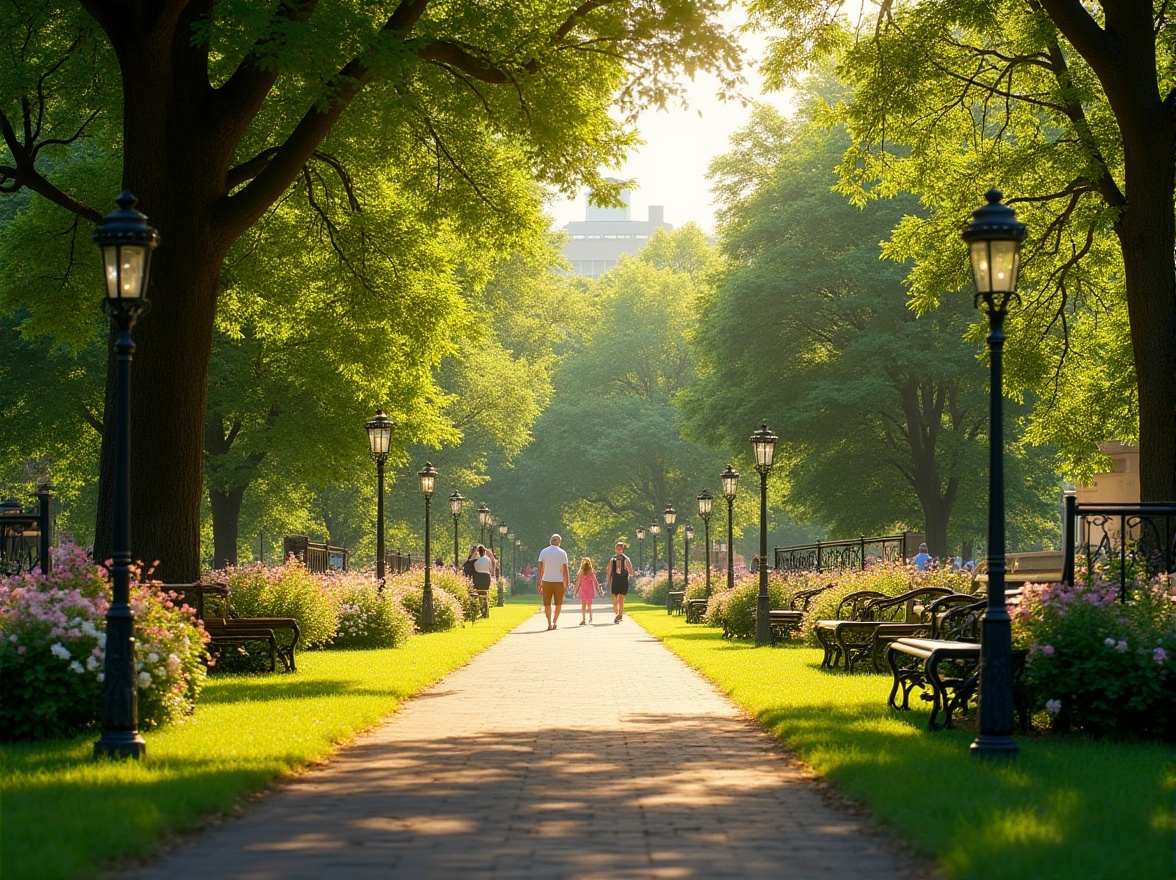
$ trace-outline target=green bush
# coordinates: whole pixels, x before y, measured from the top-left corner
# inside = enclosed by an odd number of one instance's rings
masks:
[[[433,631],[438,632],[450,630],[465,622],[467,615],[462,601],[448,590],[462,588],[465,594],[469,595],[468,581],[460,575],[434,570],[430,580],[433,603]],[[417,631],[424,631],[422,624],[422,611],[424,580],[422,569],[415,569],[386,578],[385,591],[391,594],[411,615]],[[476,613],[468,618],[476,620]]]
[[[647,604],[665,606],[668,589],[668,578],[663,574],[641,579],[636,583],[636,591]]]
[[[757,608],[759,591],[759,579],[757,574],[750,574],[737,579],[734,588],[712,597],[705,618],[706,623],[723,628],[725,634],[738,638],[751,638],[755,636]],[[779,609],[787,607],[788,593],[785,580],[781,577],[770,577],[768,582],[769,604],[770,609]]]
[[[294,618],[298,623],[301,633],[299,645],[307,649],[329,644],[336,634],[338,623],[337,601],[327,588],[322,577],[314,574],[296,560],[289,560],[279,567],[255,563],[213,571],[210,578],[228,584],[232,609],[237,617],[273,617]]]
[[[328,591],[334,596],[338,613],[338,628],[331,645],[341,648],[389,648],[402,646],[415,630],[413,619],[402,603],[389,591],[380,592],[372,578],[365,574],[339,572],[324,575],[323,579]]]

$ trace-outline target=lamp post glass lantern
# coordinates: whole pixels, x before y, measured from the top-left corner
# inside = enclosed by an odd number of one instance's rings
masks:
[[[422,601],[422,629],[427,632],[431,632],[433,628],[433,600],[431,586],[432,555],[431,546],[430,515],[431,498],[434,492],[437,472],[430,463],[426,462],[424,469],[419,472],[420,490],[425,502],[425,514],[424,583]]]
[[[755,469],[760,475],[760,533],[758,561],[759,590],[757,599],[756,646],[770,645],[771,637],[769,619],[768,577],[767,554],[767,478],[773,464],[775,444],[778,438],[767,428],[766,423],[750,437],[755,457]]]
[[[490,508],[483,503],[478,509],[478,516],[481,529],[480,534],[480,539],[479,543],[485,544],[485,535],[486,529],[490,522],[491,518],[491,513]]]
[[[733,589],[734,585],[733,515],[733,504],[737,494],[740,474],[729,464],[720,477],[724,496],[727,502],[727,575],[727,589]]]
[[[667,573],[668,577],[667,598],[667,611],[670,611],[670,601],[669,594],[673,589],[673,534],[675,529],[676,519],[676,510],[671,506],[664,511],[663,517],[666,524],[667,544]]]
[[[1005,512],[1003,458],[1003,371],[1004,321],[1009,309],[1019,303],[1016,288],[1022,244],[1028,229],[1016,220],[1014,211],[1001,203],[1002,194],[994,188],[985,194],[986,204],[976,211],[961,235],[968,246],[977,290],[973,305],[987,315],[990,330],[987,339],[990,361],[990,426],[987,606],[981,622],[980,682],[977,700],[978,734],[970,749],[974,755],[999,757],[1016,755],[1018,748],[1013,738],[1013,707],[1011,630],[1005,595]]]
[[[453,517],[454,529],[454,566],[455,570],[460,569],[459,552],[459,519],[461,515],[465,499],[456,489],[451,495],[449,500],[451,516]]]
[[[376,576],[378,589],[382,591],[385,580],[385,570],[386,558],[384,534],[384,480],[385,464],[389,454],[391,434],[394,426],[393,422],[382,410],[378,410],[374,417],[365,422],[365,428],[368,436],[370,456],[377,466],[377,525]]]
[[[112,601],[106,614],[106,649],[102,706],[102,734],[94,746],[94,757],[142,758],[146,745],[138,730],[138,703],[133,610],[130,605],[130,578],[132,561],[130,511],[130,377],[135,346],[130,334],[136,319],[150,306],[146,296],[152,252],[160,240],[157,232],[135,208],[136,198],[124,190],[115,201],[119,208],[106,216],[91,237],[101,250],[107,291],[106,306],[118,333],[114,347],[117,359],[112,522],[111,559]]]
[[[704,523],[705,563],[705,597],[709,600],[711,593],[711,547],[709,535],[709,521],[712,514],[713,504],[713,495],[705,488],[697,497],[699,515]]]

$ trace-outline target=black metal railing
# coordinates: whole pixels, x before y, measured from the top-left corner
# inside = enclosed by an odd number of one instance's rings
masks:
[[[30,570],[38,566],[42,572],[47,573],[51,570],[50,548],[54,542],[54,525],[51,487],[43,486],[36,493],[36,510],[26,511],[17,501],[7,501],[0,505],[0,574],[8,575]]]
[[[286,536],[283,543],[283,558],[288,559],[292,554],[312,572],[321,573],[333,570],[346,571],[348,566],[348,552],[346,548],[333,546],[323,542],[312,541],[306,536]]]
[[[916,554],[919,544],[925,541],[923,533],[905,532],[897,535],[873,537],[862,536],[857,539],[823,542],[784,548],[775,548],[775,569],[779,571],[821,571],[865,568],[870,557],[883,562],[903,562]]]
[[[1159,574],[1176,572],[1176,503],[1078,504],[1074,494],[1066,493],[1063,521],[1063,548],[1064,554],[1062,580],[1069,585],[1074,585],[1076,557],[1085,559],[1088,573],[1102,560],[1113,573],[1117,570],[1121,602],[1127,601],[1134,574],[1142,569],[1149,578]]]

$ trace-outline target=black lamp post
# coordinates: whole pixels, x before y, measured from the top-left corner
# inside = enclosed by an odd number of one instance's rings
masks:
[[[692,524],[687,524],[684,529],[683,573],[683,587],[684,591],[689,591],[689,572],[690,550],[690,542],[694,535],[694,529]]]
[[[142,758],[146,745],[137,728],[137,692],[134,627],[134,615],[130,605],[130,569],[132,561],[130,515],[130,375],[135,346],[130,334],[137,317],[150,306],[146,296],[152,250],[158,245],[158,233],[135,208],[136,198],[124,190],[116,200],[119,209],[108,214],[91,237],[102,251],[107,292],[106,307],[118,331],[115,349],[117,360],[117,400],[115,410],[115,455],[113,481],[114,498],[111,556],[112,602],[106,614],[106,649],[102,711],[102,733],[94,748],[94,756]]]
[[[1010,307],[1020,304],[1016,289],[1022,243],[1027,236],[1027,228],[1016,220],[1014,211],[1001,203],[1001,193],[994,188],[986,193],[987,204],[974,212],[972,221],[963,230],[963,240],[968,244],[977,291],[973,304],[988,317],[990,332],[987,338],[991,365],[990,402],[989,513],[987,607],[981,623],[981,659],[978,701],[978,736],[970,748],[973,754],[984,756],[1014,756],[1019,749],[1012,737],[1013,713],[1011,632],[1005,593],[1005,512],[1003,466],[1003,367],[1004,321]]]
[[[485,545],[485,540],[486,529],[491,520],[491,512],[487,505],[483,504],[478,508],[479,523],[481,527],[479,543]]]
[[[421,493],[425,501],[425,546],[424,550],[425,562],[424,584],[422,600],[422,629],[426,632],[431,632],[433,628],[433,600],[431,588],[431,572],[432,566],[430,516],[431,498],[434,492],[437,471],[427,461],[425,467],[419,474]]]
[[[636,535],[638,540],[639,556],[638,570],[643,570],[643,552],[644,542],[646,535],[646,531],[644,527],[638,527],[636,530]]]
[[[656,577],[657,569],[657,552],[658,548],[657,541],[657,537],[660,533],[660,527],[656,520],[647,528],[651,536],[651,542],[653,551],[652,570],[652,575]]]
[[[514,577],[519,571],[517,562],[521,549],[521,539],[514,539],[514,558],[512,570],[512,595],[514,594],[513,587]]]
[[[377,467],[377,527],[376,574],[378,589],[382,591],[385,581],[385,563],[384,508],[384,480],[385,464],[389,453],[391,433],[394,425],[392,421],[382,410],[378,410],[375,416],[366,422],[365,426],[368,436],[371,456]]]
[[[516,538],[514,532],[507,533],[508,546],[512,547],[512,563],[509,570],[507,581],[507,588],[510,595],[514,596],[514,581],[517,570],[517,552],[514,550]]]
[[[449,499],[450,511],[453,518],[454,528],[454,566],[455,570],[460,568],[459,555],[459,519],[461,515],[465,498],[456,489],[451,495]]]
[[[760,531],[758,571],[759,577],[759,589],[757,603],[756,646],[770,645],[771,637],[769,619],[768,574],[767,557],[767,478],[772,466],[775,445],[778,438],[764,424],[751,437],[756,462],[755,467],[760,476]]]
[[[722,490],[727,502],[727,589],[733,589],[734,585],[733,516],[733,505],[737,492],[740,475],[729,463],[726,469],[721,475]]]
[[[500,535],[499,554],[496,558],[498,564],[497,607],[504,607],[504,590],[502,580],[502,563],[505,556],[505,542],[509,529],[508,525],[504,522],[499,522],[498,529]]]
[[[713,497],[709,491],[705,489],[697,496],[698,510],[699,514],[704,523],[705,555],[706,572],[705,577],[705,596],[708,600],[711,595],[711,546],[709,536],[709,521],[712,514],[713,502]]]
[[[669,507],[662,513],[666,524],[667,542],[667,564],[668,584],[666,605],[668,614],[671,609],[669,596],[669,592],[673,590],[673,535],[676,523],[676,512],[673,507]]]

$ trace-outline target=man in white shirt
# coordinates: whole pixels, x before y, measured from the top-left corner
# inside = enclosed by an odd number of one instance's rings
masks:
[[[548,631],[556,629],[563,599],[569,585],[568,555],[561,547],[561,536],[555,533],[550,539],[550,543],[539,555],[538,587],[543,599],[544,610],[548,625]],[[554,616],[551,610],[554,602]]]

